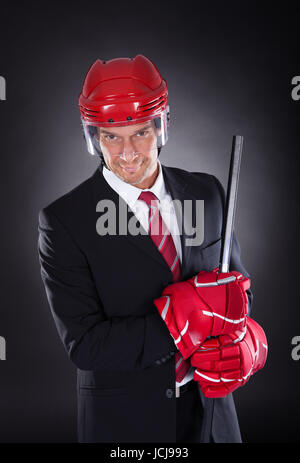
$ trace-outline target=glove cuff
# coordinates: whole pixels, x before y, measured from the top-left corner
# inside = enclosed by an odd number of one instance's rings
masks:
[[[247,319],[247,330],[251,337],[253,345],[255,348],[255,356],[253,369],[253,373],[264,367],[267,357],[268,350],[268,346],[266,336],[264,331],[262,327],[258,323],[248,316]]]

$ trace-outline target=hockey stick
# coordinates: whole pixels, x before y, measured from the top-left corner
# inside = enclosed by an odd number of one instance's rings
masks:
[[[243,137],[238,135],[234,136],[233,137],[231,157],[228,181],[226,199],[223,233],[222,246],[220,260],[220,271],[223,273],[229,271],[230,258],[232,238],[234,227],[234,222],[236,207],[238,183],[243,144]],[[209,443],[212,429],[212,423],[215,403],[215,399],[209,398],[205,398],[202,429],[200,442]]]

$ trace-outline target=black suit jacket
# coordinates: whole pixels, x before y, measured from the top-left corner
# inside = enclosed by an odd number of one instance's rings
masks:
[[[40,211],[39,218],[39,237],[38,246],[42,277],[50,306],[59,335],[71,360],[77,368],[78,418],[78,442],[176,442],[175,351],[174,341],[153,303],[154,298],[159,297],[166,286],[172,283],[172,274],[162,256],[148,235],[112,235],[100,236],[96,230],[96,222],[101,214],[95,210],[100,199],[110,199],[118,208],[120,197],[106,182],[100,165],[92,176],[75,188]],[[214,176],[203,173],[191,173],[184,170],[162,165],[166,186],[173,198],[180,201],[204,199],[204,241],[199,246],[186,246],[184,228],[181,236],[183,257],[181,266],[182,280],[192,277],[201,270],[211,270],[219,264],[224,205],[224,192],[220,183]],[[214,442],[239,442],[241,438],[233,399],[231,395],[215,401],[212,431]],[[239,244],[234,236],[230,268],[249,276],[241,263]],[[134,215],[128,207],[128,221]],[[252,293],[248,290],[249,304],[252,300]],[[199,393],[203,404],[205,399],[199,388]]]

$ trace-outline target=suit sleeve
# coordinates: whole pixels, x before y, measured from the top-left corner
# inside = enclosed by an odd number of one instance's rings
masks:
[[[80,369],[84,370],[119,371],[131,371],[156,365],[158,360],[165,356],[173,355],[176,349],[172,337],[156,309],[151,313],[141,317],[136,316],[107,318],[93,279],[86,257],[59,219],[46,208],[39,212],[39,224],[38,251],[41,270],[41,276],[44,284],[49,305],[61,340],[71,361]]]
[[[245,268],[241,260],[241,252],[240,245],[236,236],[236,232],[233,232],[232,242],[231,249],[231,256],[229,266],[229,271],[237,271],[250,279],[252,278]],[[212,176],[218,187],[221,196],[223,207],[223,214],[225,211],[225,192],[223,187],[219,180],[214,176]],[[250,288],[247,290],[248,302],[248,311],[249,309],[248,315],[250,315],[253,299],[253,294]]]

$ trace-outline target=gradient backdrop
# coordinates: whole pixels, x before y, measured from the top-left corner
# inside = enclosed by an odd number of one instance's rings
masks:
[[[292,77],[300,75],[297,14],[292,2],[284,2],[282,6],[262,7],[260,2],[171,2],[101,1],[94,2],[14,2],[1,6],[1,44],[0,73],[7,81],[7,101],[0,101],[1,200],[1,292],[0,333],[7,341],[7,360],[0,362],[0,442],[76,442],[76,368],[69,360],[56,331],[40,276],[37,248],[39,210],[92,175],[99,161],[88,155],[82,135],[77,100],[85,74],[92,63],[98,58],[107,60],[118,57],[133,57],[140,52],[153,60],[168,83],[171,120],[169,140],[159,156],[163,164],[193,171],[203,171],[216,175],[226,188],[232,138],[235,133],[245,136],[235,228],[241,245],[243,262],[252,277],[254,299],[252,315],[265,329],[270,344],[267,365],[243,388],[234,393],[244,442],[282,442],[299,440],[298,424],[300,411],[300,400],[297,381],[300,377],[300,363],[291,358],[291,338],[300,334],[298,226],[299,128],[300,101],[292,101]]]

